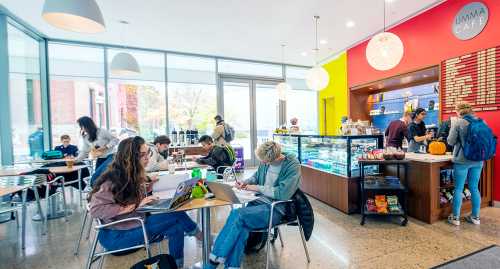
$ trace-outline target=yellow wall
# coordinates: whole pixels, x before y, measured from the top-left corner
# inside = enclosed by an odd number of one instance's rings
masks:
[[[320,134],[325,135],[335,135],[339,133],[341,118],[348,115],[348,97],[347,74],[347,55],[344,51],[339,57],[324,65],[323,66],[329,74],[330,78],[330,84],[318,94],[318,116]],[[325,98],[327,101],[327,125],[326,132],[325,134],[324,105]]]

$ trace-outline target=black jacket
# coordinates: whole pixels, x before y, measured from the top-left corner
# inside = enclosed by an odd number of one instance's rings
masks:
[[[212,166],[213,169],[217,172],[223,172],[216,169],[221,166],[232,166],[233,162],[230,157],[229,154],[225,148],[220,146],[214,145],[206,157],[201,158],[196,161],[200,164],[204,164]]]
[[[306,195],[299,189],[298,189],[292,197],[291,200],[295,201],[294,202],[294,210],[297,215],[302,226],[303,227],[304,235],[307,241],[309,240],[312,234],[314,226],[314,213],[311,205]]]

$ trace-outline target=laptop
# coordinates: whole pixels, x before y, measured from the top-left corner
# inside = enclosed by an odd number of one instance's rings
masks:
[[[214,182],[207,182],[208,187],[210,191],[214,194],[216,198],[225,201],[230,202],[234,204],[241,204],[250,202],[259,198],[254,192],[242,190],[234,190],[232,185]]]
[[[174,195],[172,198],[164,199],[160,199],[154,202],[148,204],[137,209],[139,211],[145,212],[146,211],[157,211],[168,212],[173,211],[181,206],[190,200],[192,189],[197,183],[199,179],[190,179],[179,183],[177,187]]]

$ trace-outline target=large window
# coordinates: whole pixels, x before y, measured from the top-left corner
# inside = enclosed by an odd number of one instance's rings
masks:
[[[109,123],[111,132],[120,138],[124,138],[129,136],[138,134],[148,141],[152,141],[154,137],[166,133],[166,108],[165,85],[165,54],[139,51],[108,50],[108,67],[114,56],[120,52],[126,52],[131,54],[137,61],[140,67],[140,74],[132,75],[116,75],[109,69],[109,75],[108,88],[110,119]]]
[[[10,100],[13,152],[15,162],[24,160],[33,157],[40,156],[44,150],[44,134],[42,126],[41,90],[40,83],[39,42],[11,25],[7,24],[8,41],[9,63],[9,92]]]
[[[283,74],[282,66],[275,64],[269,64],[249,62],[244,61],[228,60],[218,60],[218,70],[220,73],[231,74],[235,74],[247,76],[261,77],[265,77],[282,78]]]
[[[167,54],[168,80],[168,101],[169,127],[170,131],[175,130],[197,129],[200,134],[210,134],[215,125],[213,119],[217,112],[217,95],[216,86],[215,63],[215,59],[186,56]]]
[[[60,144],[60,136],[64,134],[70,135],[73,144],[79,145],[80,139],[79,128],[76,123],[77,119],[82,116],[90,116],[96,123],[100,127],[106,127],[105,99],[104,76],[104,51],[102,48],[49,43],[50,100],[51,114],[52,142],[54,146]]]
[[[318,97],[317,92],[309,89],[308,88],[305,81],[305,75],[308,69],[296,67],[291,67],[287,66],[286,71],[287,79],[287,83],[289,83],[293,90],[287,92],[286,101],[287,123],[289,124],[291,118],[297,118],[302,133],[309,134],[318,134]]]

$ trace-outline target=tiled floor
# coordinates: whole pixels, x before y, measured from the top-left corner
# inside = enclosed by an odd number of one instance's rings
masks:
[[[464,223],[461,227],[453,227],[443,222],[430,225],[411,219],[407,227],[402,227],[389,221],[368,219],[364,227],[359,225],[360,215],[347,215],[312,199],[316,221],[313,235],[308,245],[312,261],[307,264],[298,233],[295,227],[288,227],[282,230],[286,247],[282,248],[277,244],[272,249],[272,268],[420,268],[427,268],[461,256],[492,244],[500,244],[500,208],[487,208],[482,210],[482,223],[479,227]],[[88,251],[88,242],[84,241],[81,246],[80,256],[73,256],[73,249],[79,231],[81,214],[75,200],[73,207],[74,212],[65,223],[63,219],[50,221],[49,232],[47,236],[41,236],[41,223],[28,221],[27,246],[24,252],[20,250],[19,233],[14,222],[0,224],[0,268],[83,268],[85,263]],[[146,255],[142,251],[123,257],[110,257],[105,260],[104,268],[128,268]],[[201,253],[194,239],[186,237],[185,260],[187,267],[199,259]],[[265,268],[265,250],[260,253],[245,257],[242,268]],[[219,208],[213,212],[213,229],[216,233],[223,224],[228,212],[228,208]]]

